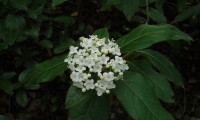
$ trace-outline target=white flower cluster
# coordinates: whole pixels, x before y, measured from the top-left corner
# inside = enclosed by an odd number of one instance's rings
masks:
[[[113,82],[114,80],[118,80],[123,77],[123,72],[128,69],[128,64],[127,66],[125,59],[124,61],[122,57],[119,56],[121,55],[120,50],[118,45],[112,41],[108,39],[107,42],[105,38],[101,39],[100,39],[95,35],[91,35],[90,38],[86,38],[82,37],[79,39],[81,40],[79,49],[78,47],[70,46],[70,50],[69,54],[65,60],[63,61],[67,62],[72,72],[70,76],[73,82],[73,85],[77,87],[82,89],[82,92],[84,92],[91,89],[95,89],[97,91],[97,95],[100,96],[104,93],[110,93],[110,89],[112,89],[116,87],[114,83]]]

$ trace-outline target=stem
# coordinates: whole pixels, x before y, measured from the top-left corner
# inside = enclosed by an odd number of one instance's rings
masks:
[[[146,0],[146,16],[147,14],[146,18],[147,16],[146,20],[146,24],[150,23],[149,22],[149,11],[148,0]]]
[[[133,51],[131,51],[129,52],[123,56],[123,59],[127,58],[127,57],[133,53]]]

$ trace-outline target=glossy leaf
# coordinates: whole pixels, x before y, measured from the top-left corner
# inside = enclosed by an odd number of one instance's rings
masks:
[[[146,61],[136,61],[138,62],[134,61],[136,62],[129,62],[129,64],[135,71],[139,73],[145,77],[146,77],[145,81],[153,88],[155,93],[157,97],[163,100],[163,101],[170,102],[172,101],[172,98],[174,95],[173,91],[170,85],[165,77],[161,74],[160,74],[154,70],[153,69],[151,65]]]
[[[133,16],[138,8],[140,3],[139,0],[122,0],[122,10],[127,19],[130,21],[132,16]]]
[[[19,9],[23,10],[27,10],[27,5],[31,2],[28,0],[9,0],[11,1],[11,5],[16,8]]]
[[[45,40],[40,41],[40,43],[39,43],[42,47],[49,48],[53,48],[53,43],[52,45],[51,41],[45,39]]]
[[[18,104],[22,107],[25,107],[26,106],[28,102],[28,98],[26,92],[24,91],[20,91],[16,93],[16,100]]]
[[[68,92],[66,104],[67,108],[69,108],[69,113],[68,120],[108,120],[109,110],[109,105],[108,96],[106,95],[100,96],[102,97],[97,96],[95,92],[94,91],[92,92],[81,93],[81,90],[74,87],[70,87],[69,91]]]
[[[66,108],[68,109],[80,103],[82,100],[87,99],[87,97],[88,97],[85,93],[81,92],[81,90],[76,87],[75,88],[72,84],[69,89],[68,90],[68,91],[65,103]]]
[[[163,41],[172,40],[178,40],[182,39],[188,41],[193,39],[187,34],[183,32],[182,32],[174,26],[172,25],[167,24],[158,26],[154,25],[151,25],[143,24],[134,29],[129,33],[127,35],[123,36],[117,40],[117,42],[121,49],[121,52],[126,52],[134,50],[138,50],[143,49],[149,47],[153,44]]]
[[[125,72],[124,76],[124,80],[119,80],[116,85],[117,86],[114,90],[115,94],[119,100],[126,110],[130,115],[132,117],[136,120],[174,120],[172,116],[167,112],[164,109],[161,105],[158,99],[156,98],[154,93],[151,87],[148,86],[144,80],[145,78],[139,74],[134,72]]]
[[[157,22],[158,23],[166,23],[167,21],[166,17],[163,15],[163,13],[156,9],[152,8],[149,9],[149,14],[150,18]]]
[[[73,17],[67,16],[59,16],[55,18],[54,21],[56,22],[63,23],[67,25],[71,25],[74,24],[75,21]]]
[[[21,29],[25,24],[25,20],[22,16],[18,16],[13,14],[9,14],[6,16],[5,23],[5,24],[8,29],[15,30]]]
[[[61,4],[65,2],[66,1],[68,0],[52,0],[52,5],[53,7]]]
[[[72,45],[75,45],[76,44],[74,40],[72,39],[68,39],[66,40],[61,42],[61,44],[60,44],[54,48],[54,53],[57,54],[61,53],[68,49],[70,49],[68,48]]]
[[[147,4],[148,1],[148,5],[158,0],[147,0],[149,1],[145,0],[139,0],[140,4],[140,7],[145,7]]]
[[[12,94],[13,89],[14,89],[12,84],[9,80],[5,80],[1,78],[0,79],[0,90],[2,90],[6,93],[8,94]]]
[[[175,20],[171,23],[174,23],[186,20],[188,18],[195,15],[199,15],[200,13],[200,4],[197,5],[192,7],[191,7],[185,10],[177,16],[176,16]]]
[[[109,34],[107,29],[106,28],[102,28],[97,30],[92,34],[99,36],[97,37],[100,38],[104,38],[108,39],[109,38]]]
[[[145,50],[141,51],[137,51],[144,56],[159,70],[167,79],[175,84],[180,86],[183,87],[184,87],[183,82],[181,75],[175,67],[172,62],[168,60],[165,56],[158,52],[151,50]]]
[[[103,4],[101,8],[102,11],[104,11],[108,9],[113,5],[119,5],[121,2],[121,0],[106,0]]]
[[[157,9],[160,13],[163,13],[163,5],[165,1],[166,0],[155,0],[155,5]]]
[[[20,82],[25,83],[25,87],[30,86],[40,83],[45,82],[47,82],[54,79],[57,76],[61,74],[67,69],[68,69],[67,65],[64,61],[64,58],[66,57],[61,56],[59,57],[57,57],[50,60],[48,60],[38,64],[32,68],[27,69],[20,74],[19,79]]]

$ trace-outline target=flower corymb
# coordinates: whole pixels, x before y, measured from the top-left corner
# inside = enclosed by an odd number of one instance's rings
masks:
[[[110,89],[112,89],[116,87],[114,83],[115,80],[119,80],[123,77],[123,73],[124,71],[129,69],[128,65],[127,65],[125,59],[124,61],[122,57],[120,57],[121,53],[118,45],[112,40],[106,40],[106,38],[99,39],[96,35],[92,35],[88,38],[80,37],[81,42],[79,47],[70,46],[70,50],[68,55],[67,57],[64,61],[68,63],[69,67],[72,72],[70,76],[73,82],[73,85],[77,87],[82,89],[82,93],[88,90],[95,90],[97,91],[97,95],[100,96],[104,93],[110,93]]]

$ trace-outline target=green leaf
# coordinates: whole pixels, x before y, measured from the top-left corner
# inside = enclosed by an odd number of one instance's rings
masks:
[[[27,69],[20,74],[19,77],[19,81],[26,84],[25,85],[26,87],[34,85],[39,83],[46,82],[47,82],[54,79],[57,76],[61,74],[67,69],[68,69],[67,65],[64,61],[64,58],[66,57],[61,56],[60,57],[56,57],[50,60],[48,60],[38,64],[32,68]]]
[[[137,120],[174,120],[172,116],[167,112],[164,109],[161,105],[159,101],[155,96],[154,92],[153,91],[144,80],[145,78],[139,74],[134,72],[125,72],[124,75],[124,80],[119,80],[116,84],[117,87],[114,90],[115,94],[124,107],[130,115],[132,117]]]
[[[170,81],[177,85],[182,86],[180,87],[184,87],[183,81],[181,75],[175,67],[171,61],[170,61],[163,55],[158,52],[151,50],[145,50],[141,51],[138,51],[138,53],[139,53],[146,57],[154,66],[155,67]]]
[[[11,95],[13,90],[14,89],[12,84],[9,80],[5,80],[1,78],[0,79],[0,89],[4,91],[6,93]]]
[[[61,4],[65,2],[67,0],[52,0],[52,6],[54,7]]]
[[[162,14],[159,10],[152,8],[149,9],[149,14],[150,18],[157,22],[158,23],[167,23],[167,19],[166,18],[163,14],[163,12]]]
[[[139,0],[140,3],[140,7],[145,7],[148,1],[148,5],[158,0],[147,0],[149,1],[145,0]]]
[[[107,95],[100,96],[100,97],[96,95],[96,94],[93,90],[93,92],[80,93],[80,89],[74,88],[70,88],[70,89],[68,92],[67,99],[68,101],[66,102],[68,107],[70,107],[69,109],[69,113],[68,120],[108,120],[109,110],[109,100]],[[78,93],[76,93],[77,91]],[[79,89],[79,92],[78,91]]]
[[[84,101],[84,99],[88,99],[88,95],[85,94],[87,93],[83,93],[79,88],[75,87],[72,85],[71,85],[68,91],[65,103],[66,108],[68,109],[75,106],[75,105],[80,104],[81,101]]]
[[[166,0],[156,0],[155,3],[155,5],[157,9],[160,13],[163,13],[163,5],[165,1]]]
[[[43,6],[39,7],[35,9],[29,9],[26,11],[30,18],[35,19],[37,19],[40,14],[41,14],[43,10]]]
[[[53,48],[53,43],[52,45],[51,41],[45,39],[39,42],[39,43],[42,47],[49,48]]]
[[[75,23],[75,21],[73,17],[67,16],[59,16],[55,18],[54,21],[56,22],[63,23],[67,25],[71,25]]]
[[[11,5],[16,8],[19,9],[23,10],[27,10],[27,5],[31,2],[28,0],[9,0],[11,1]]]
[[[99,38],[104,38],[109,39],[109,34],[107,28],[102,28],[97,30],[92,34],[99,36],[97,37]]]
[[[2,76],[3,78],[3,79],[7,80],[12,78],[17,74],[14,72],[5,72],[5,74],[4,72]]]
[[[25,91],[20,91],[16,93],[16,100],[18,104],[22,107],[26,107],[27,103],[28,103],[28,99],[27,95]]]
[[[178,22],[183,21],[192,16],[195,16],[200,14],[200,4],[197,5],[192,7],[189,7],[189,8],[185,10],[177,16],[176,17],[174,21],[171,23],[175,23]]]
[[[103,11],[107,10],[113,5],[119,5],[121,2],[121,0],[106,0],[102,5],[101,9],[99,10]]]
[[[38,39],[39,35],[39,33],[40,27],[38,25],[32,25],[31,28],[30,28],[27,30],[26,31],[24,34],[27,36],[29,36],[33,38],[34,39]]]
[[[13,30],[17,30],[22,29],[25,24],[25,20],[22,16],[18,16],[13,14],[9,14],[6,16],[5,23],[6,27],[9,29]]]
[[[121,52],[127,52],[133,50],[138,50],[143,49],[149,47],[153,44],[163,41],[170,40],[178,40],[182,39],[188,41],[193,39],[187,34],[183,32],[182,32],[174,26],[172,25],[167,24],[158,26],[152,25],[143,24],[134,29],[129,33],[128,34],[123,36],[117,40],[117,42],[121,49]]]
[[[134,15],[137,10],[139,6],[140,2],[139,0],[122,0],[122,10],[127,19],[130,21],[132,16]]]
[[[68,49],[70,49],[68,48],[72,45],[75,45],[75,41],[72,39],[68,39],[64,41],[63,41],[57,46],[54,48],[54,53],[57,54],[61,53]]]
[[[154,70],[153,69],[151,65],[146,61],[139,61],[135,62],[130,62],[129,65],[134,68],[135,71],[139,73],[145,77],[147,78],[145,79],[148,84],[149,82],[149,85],[153,88],[155,93],[157,97],[163,100],[163,101],[170,102],[172,101],[172,97],[174,96],[173,90],[172,90],[170,85],[167,80],[164,76],[158,73]]]
[[[19,36],[19,32],[17,31],[11,30],[7,30],[6,32],[5,30],[5,35],[3,39],[7,45],[11,45],[10,46],[14,44],[18,38]]]
[[[179,10],[177,11],[180,12],[184,10],[185,10],[185,9],[187,6],[188,1],[186,0],[178,0],[177,3],[177,7],[175,7]]]

